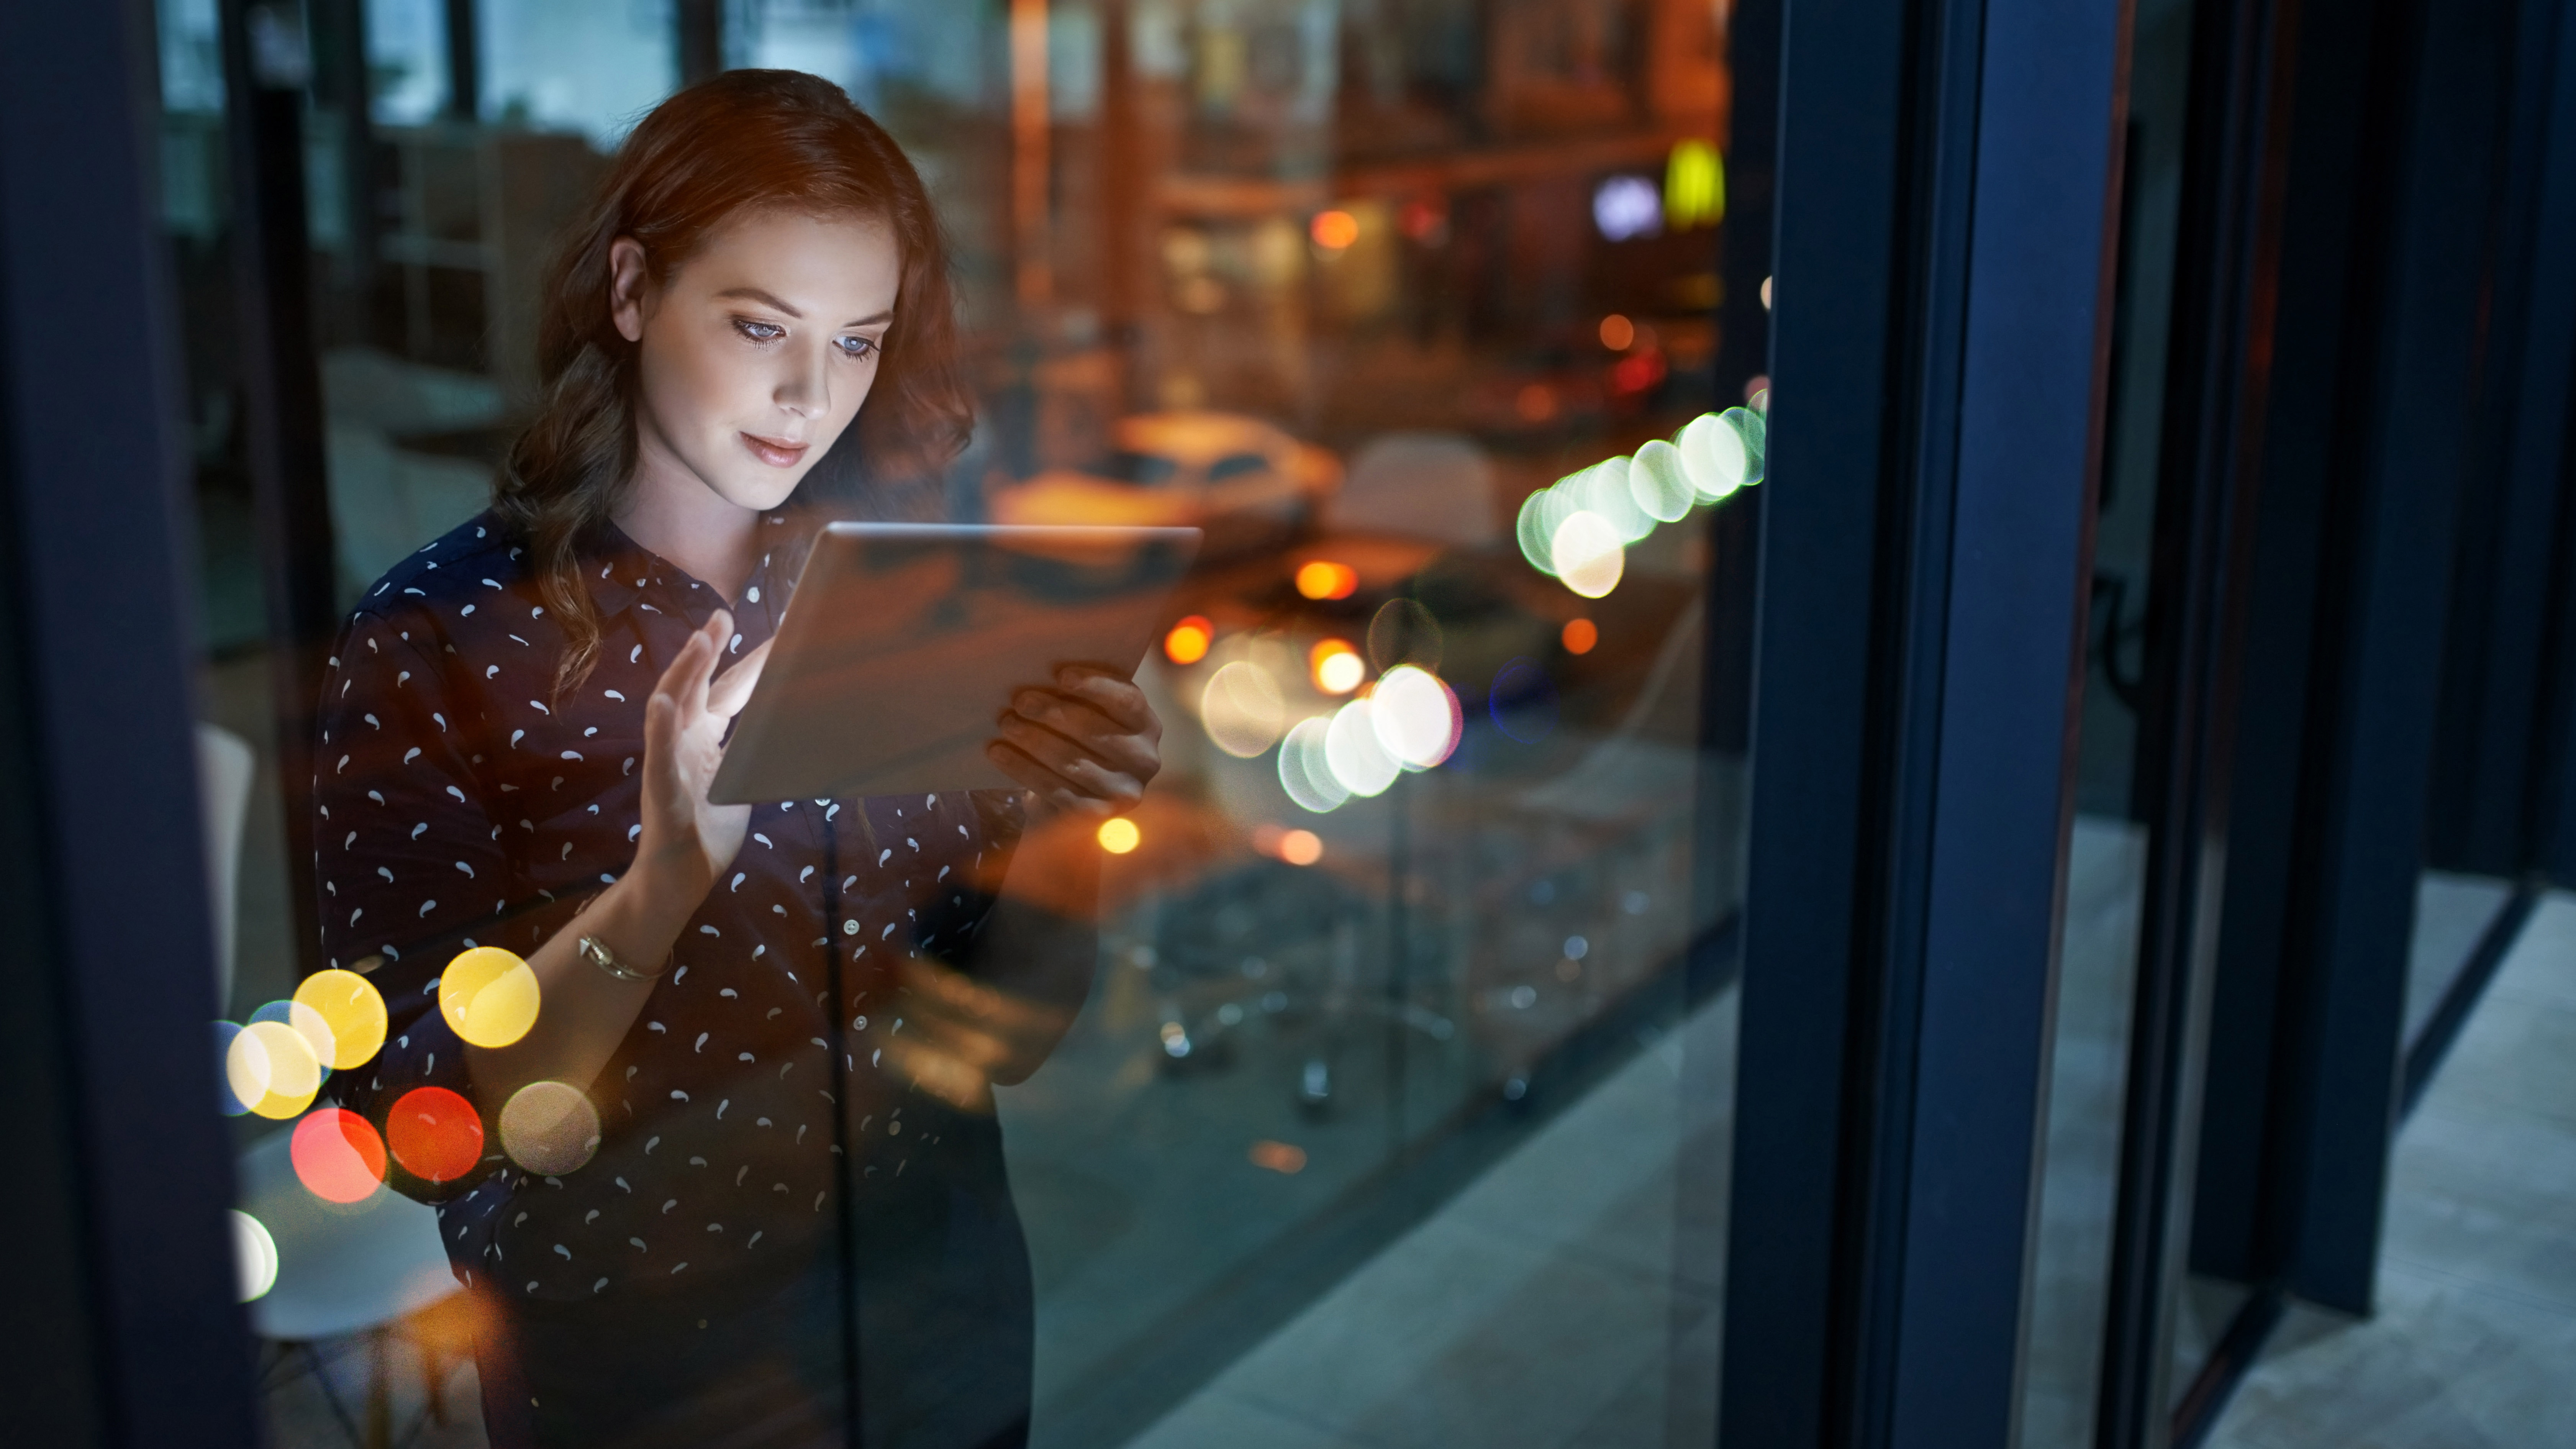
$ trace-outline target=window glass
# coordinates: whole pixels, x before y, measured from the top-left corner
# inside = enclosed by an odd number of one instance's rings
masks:
[[[1712,538],[1758,504],[1764,440],[1756,338],[1721,339],[1729,7],[1704,0],[750,1],[676,6],[350,0],[247,9],[305,45],[296,144],[321,477],[256,489],[232,220],[270,184],[227,169],[217,6],[161,0],[164,214],[185,308],[203,562],[208,777],[222,787],[229,1019],[216,1029],[241,1161],[244,1278],[275,1441],[398,1440],[810,1443],[1709,1442],[1714,1424],[1744,798],[1741,582],[1720,579]],[[816,541],[820,520],[1186,528],[1113,554],[1067,538],[897,559],[897,543]],[[973,739],[883,790],[833,783],[821,763],[983,689],[1001,763]],[[760,691],[725,747],[726,679],[774,636],[763,691],[864,634],[878,685],[836,716]],[[1108,684],[984,677],[1034,635],[1116,615],[1133,645]],[[329,559],[263,554],[264,509],[328,510]],[[327,571],[338,617],[298,638],[275,603],[292,568]],[[688,804],[735,755],[773,772],[745,815]]]

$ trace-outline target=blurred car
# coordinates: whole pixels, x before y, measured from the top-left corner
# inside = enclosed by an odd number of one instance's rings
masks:
[[[1218,553],[1307,534],[1342,480],[1342,465],[1330,451],[1304,442],[1260,419],[1219,412],[1189,411],[1132,415],[1119,421],[1112,432],[1113,452],[1089,467],[1052,469],[995,487],[987,498],[991,520],[1002,524],[1100,524],[1197,526],[1206,531],[1205,553]]]

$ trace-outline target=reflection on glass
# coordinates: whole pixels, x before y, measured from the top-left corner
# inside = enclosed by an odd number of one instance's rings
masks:
[[[338,707],[318,789],[277,780],[253,521],[223,357],[229,204],[218,167],[165,165],[165,210],[191,314],[212,715],[260,750],[241,858],[240,978],[219,1052],[271,1281],[256,1322],[271,1341],[360,1344],[272,1376],[278,1442],[329,1439],[332,1395],[511,1436],[612,1422],[664,1391],[771,1406],[784,1436],[831,1437],[857,1386],[873,1443],[972,1443],[969,1428],[1055,1445],[1242,1442],[1276,1403],[1308,1404],[1351,1437],[1704,1443],[1715,1404],[1716,1242],[1724,1203],[1677,1164],[1724,1160],[1732,997],[1683,978],[1735,909],[1744,760],[1702,748],[1708,527],[1762,471],[1761,417],[1716,370],[1719,230],[1726,213],[1724,7],[1660,0],[1360,5],[781,0],[610,13],[570,2],[365,3],[362,47],[319,47],[307,160],[336,579],[358,617],[331,675],[379,707]],[[958,792],[756,805],[663,960],[576,956],[570,914],[642,868],[648,702],[684,649],[727,667],[770,637],[798,574],[793,546],[727,580],[669,549],[593,531],[572,554],[603,627],[586,670],[560,671],[565,608],[522,520],[484,513],[534,424],[562,411],[548,262],[651,107],[708,64],[811,72],[881,121],[916,169],[951,251],[964,451],[920,477],[864,468],[776,507],[994,522],[1190,524],[1209,536],[1134,683],[1161,732],[1149,790],[1104,821]],[[221,67],[165,64],[165,158],[218,157]],[[650,1002],[588,1072],[534,1062],[612,991]],[[280,818],[319,803],[323,921],[291,920]],[[212,55],[213,9],[164,0],[164,55]],[[564,1327],[623,1301],[621,1364]],[[916,355],[897,324],[854,329],[889,371]],[[1042,766],[1054,746],[1016,706],[1001,736]],[[296,944],[320,935],[328,969],[295,985]],[[751,441],[783,457],[815,439],[772,428]]]

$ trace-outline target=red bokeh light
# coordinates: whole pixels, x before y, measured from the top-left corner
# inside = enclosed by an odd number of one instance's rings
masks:
[[[290,1159],[299,1181],[313,1194],[328,1201],[346,1204],[360,1202],[374,1193],[386,1174],[386,1150],[373,1127],[357,1114],[334,1106],[310,1112],[295,1126],[290,1143]]]
[[[419,1087],[401,1097],[388,1115],[386,1136],[394,1159],[415,1176],[434,1182],[449,1181],[465,1174],[480,1160],[484,1139],[484,1127],[472,1103],[455,1092],[439,1087]]]

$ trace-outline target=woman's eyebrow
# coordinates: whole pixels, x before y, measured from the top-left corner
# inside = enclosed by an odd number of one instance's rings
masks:
[[[802,311],[775,295],[757,287],[737,287],[718,292],[715,296],[720,300],[740,299],[756,302],[777,310],[794,319],[802,320],[804,316]],[[868,326],[891,320],[892,313],[889,309],[843,324],[851,328]]]

